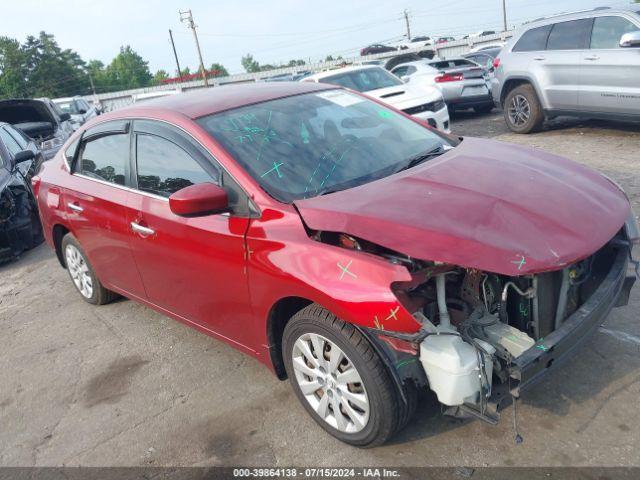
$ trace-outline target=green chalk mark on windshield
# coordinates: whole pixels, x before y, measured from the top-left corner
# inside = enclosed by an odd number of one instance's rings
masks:
[[[265,177],[267,175],[272,172],[276,172],[278,178],[283,178],[283,176],[279,169],[283,164],[283,162],[278,163],[274,161],[273,163],[273,167],[269,170],[262,174],[261,177]]]
[[[387,119],[392,118],[392,114],[390,111],[384,110],[378,110],[378,115],[382,118],[383,118]]]
[[[304,144],[308,144],[309,142],[309,132],[304,124],[305,123],[301,123],[300,132],[300,134],[302,138]]]

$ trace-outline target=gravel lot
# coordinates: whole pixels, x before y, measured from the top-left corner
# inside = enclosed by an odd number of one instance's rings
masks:
[[[0,466],[64,465],[231,465],[282,466],[292,465],[469,466],[588,466],[640,466],[640,427],[637,404],[640,393],[640,294],[634,289],[630,305],[613,311],[602,330],[569,362],[526,395],[518,410],[524,444],[515,445],[511,419],[511,407],[496,428],[477,421],[459,421],[442,417],[433,394],[425,393],[414,421],[392,444],[367,451],[351,448],[327,436],[302,409],[287,383],[277,381],[263,366],[231,348],[127,299],[97,309],[83,302],[49,248],[43,245],[24,255],[20,260],[0,267]],[[599,122],[556,121],[541,133],[525,136],[507,134],[500,114],[480,116],[462,113],[453,117],[453,129],[456,134],[495,137],[499,140],[534,146],[570,157],[605,173],[622,184],[640,213],[640,126],[616,125]]]

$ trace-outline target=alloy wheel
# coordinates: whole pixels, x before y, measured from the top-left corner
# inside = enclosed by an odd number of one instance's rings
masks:
[[[514,126],[519,127],[524,126],[529,121],[531,114],[531,109],[529,101],[525,96],[518,94],[512,98],[508,108],[508,115],[511,122]]]
[[[321,335],[313,333],[307,333],[300,336],[294,344],[292,351],[292,363],[297,383],[306,400],[320,417],[331,426],[342,432],[351,433],[359,432],[366,426],[369,419],[370,409],[369,399],[360,375],[354,364],[336,344]]]
[[[87,263],[82,254],[74,245],[67,245],[65,251],[66,264],[69,272],[78,290],[85,298],[90,299],[93,295],[93,284]]]

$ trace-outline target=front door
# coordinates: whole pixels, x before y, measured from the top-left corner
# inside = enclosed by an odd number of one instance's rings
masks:
[[[622,36],[626,33],[640,30],[640,27],[624,16],[600,16],[594,19],[589,50],[585,51],[582,58],[583,65],[582,72],[583,83],[580,93],[579,99],[581,110],[588,112],[603,112],[615,114],[631,114],[640,115],[640,48],[621,48],[619,44]]]
[[[144,283],[149,301],[184,320],[245,346],[252,345],[251,311],[245,265],[245,236],[250,218],[231,214],[218,214],[189,218],[178,216],[170,211],[168,198],[171,194],[189,185],[207,182],[221,184],[222,171],[213,158],[184,133],[168,125],[151,121],[134,121],[134,153],[132,167],[135,173],[136,192],[131,192],[128,203],[128,220],[131,230],[130,239],[136,262]]]

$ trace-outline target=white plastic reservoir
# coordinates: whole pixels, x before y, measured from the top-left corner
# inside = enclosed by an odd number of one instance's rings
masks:
[[[430,388],[434,391],[442,404],[451,406],[466,404],[478,404],[481,388],[480,371],[476,349],[456,335],[430,335],[421,343],[420,352],[420,359],[427,376]],[[491,355],[484,354],[486,376],[490,387],[493,371],[493,366],[491,356],[496,351],[489,343],[478,341]],[[435,327],[439,332],[456,332],[455,328]]]

